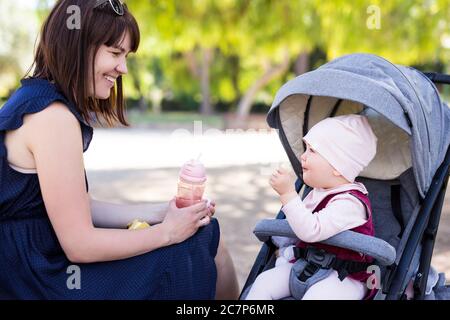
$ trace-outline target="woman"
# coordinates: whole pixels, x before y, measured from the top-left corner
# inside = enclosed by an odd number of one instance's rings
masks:
[[[178,209],[172,199],[168,204],[131,206],[110,204],[92,200],[88,193],[88,186],[83,164],[83,153],[88,148],[93,132],[90,123],[103,119],[110,125],[116,121],[125,124],[121,76],[127,73],[126,61],[129,53],[137,50],[140,37],[138,26],[134,18],[120,1],[106,0],[59,0],[52,10],[43,27],[34,62],[35,67],[32,77],[22,80],[22,84],[0,111],[0,298],[53,299],[211,299],[217,282],[216,299],[232,299],[237,297],[238,291],[235,273],[229,254],[220,241],[217,220],[209,220],[215,209],[202,202],[187,208]],[[147,229],[130,231],[123,228],[136,217],[143,218],[152,223],[163,221]],[[79,13],[79,28],[69,25],[69,19],[75,18],[67,12]]]

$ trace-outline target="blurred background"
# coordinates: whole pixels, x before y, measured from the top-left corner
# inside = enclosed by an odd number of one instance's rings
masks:
[[[315,68],[328,61],[344,54],[359,52],[368,52],[380,55],[395,63],[410,65],[423,70],[445,72],[450,71],[450,4],[448,0],[336,1],[301,0],[297,1],[277,0],[126,0],[127,5],[139,22],[142,34],[142,41],[138,53],[129,58],[129,76],[124,78],[129,110],[139,112],[136,121],[161,123],[162,119],[179,121],[188,112],[202,113],[215,126],[231,120],[224,115],[244,119],[252,113],[266,113],[276,89],[290,78]],[[34,46],[40,26],[55,0],[2,0],[0,6],[0,98],[6,99],[30,65]],[[448,97],[450,88],[443,93]]]
[[[217,214],[225,241],[229,246],[239,274],[239,281],[242,286],[260,246],[252,234],[253,225],[261,218],[274,216],[279,208],[278,200],[267,183],[271,171],[287,160],[276,133],[267,128],[265,117],[277,89],[289,79],[313,69],[341,55],[358,52],[366,52],[380,55],[395,63],[413,66],[423,71],[450,73],[450,0],[333,1],[301,0],[127,0],[126,3],[141,27],[141,44],[137,54],[131,54],[128,63],[129,74],[123,78],[131,128],[97,128],[90,149],[84,154],[91,194],[100,199],[118,202],[164,201],[174,196],[179,167],[187,160],[200,154],[208,170],[208,195],[217,201]],[[35,45],[41,25],[55,0],[1,0],[0,8],[0,106],[8,99],[31,64]],[[447,196],[434,257],[436,268],[450,275],[450,210]],[[450,101],[450,86],[439,90],[446,101]]]

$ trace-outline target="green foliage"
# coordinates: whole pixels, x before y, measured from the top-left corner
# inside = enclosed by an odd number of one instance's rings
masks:
[[[134,126],[138,125],[147,126],[157,126],[163,128],[167,128],[167,124],[177,124],[186,126],[193,127],[194,121],[202,121],[202,125],[206,126],[217,127],[223,127],[223,118],[219,116],[200,116],[195,112],[168,112],[161,114],[154,114],[149,112],[145,113],[129,112],[127,116],[130,123]]]
[[[396,63],[426,67],[429,72],[440,66],[440,71],[449,73],[450,49],[450,0],[394,0],[390,1],[372,0],[338,0],[334,1],[302,0],[126,0],[127,5],[138,21],[141,31],[141,45],[138,52],[129,59],[129,75],[124,77],[125,92],[132,106],[142,106],[142,100],[148,110],[154,109],[197,110],[203,98],[199,72],[203,51],[212,50],[212,60],[209,66],[211,101],[221,110],[235,110],[237,103],[266,71],[288,59],[289,69],[262,87],[256,96],[255,104],[270,104],[274,93],[282,83],[295,76],[295,62],[300,53],[309,55],[309,68],[315,68],[329,60],[345,54],[357,52],[368,52],[380,55]],[[23,60],[16,52],[31,52],[28,39],[33,33],[20,31],[17,15],[4,13],[0,22],[0,38],[3,44],[5,35],[16,42],[8,50],[0,49],[0,97],[5,87],[4,77],[14,75],[12,82],[17,81],[22,70],[19,62]],[[41,22],[54,0],[38,0],[36,11]],[[0,12],[18,11],[11,0],[0,2]]]
[[[316,67],[330,59],[352,52],[369,52],[381,55],[397,63],[406,64],[415,64],[427,62],[448,61],[449,49],[442,46],[441,39],[449,29],[446,20],[450,13],[449,0],[431,1],[408,0],[386,1],[361,0],[349,1],[329,1],[307,0],[300,1],[280,0],[228,0],[224,1],[204,0],[155,0],[149,1],[129,0],[128,4],[140,23],[144,35],[142,50],[147,57],[157,57],[162,61],[163,79],[159,84],[171,98],[190,96],[201,100],[199,83],[185,58],[186,53],[195,52],[200,48],[215,48],[214,61],[211,68],[211,88],[213,101],[225,105],[234,104],[261,76],[266,68],[283,60],[287,51],[292,64],[300,52],[310,52],[310,67]],[[285,80],[295,75],[292,71],[267,85],[256,97],[262,102],[266,102]],[[380,28],[373,24],[379,12]],[[317,57],[318,52],[325,52],[325,57]],[[143,72],[151,71],[139,69]]]
[[[31,64],[32,60],[33,48],[36,33],[32,32],[37,28],[37,20],[33,10],[22,1],[16,4],[13,0],[0,1],[0,96],[5,98],[17,84],[18,80],[22,77]]]

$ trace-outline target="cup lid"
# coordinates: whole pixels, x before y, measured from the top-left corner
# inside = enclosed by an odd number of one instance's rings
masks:
[[[207,180],[205,167],[204,166],[200,161],[193,159],[192,159],[187,162],[181,167],[179,175],[181,179],[187,182],[191,182],[200,183],[204,182]]]

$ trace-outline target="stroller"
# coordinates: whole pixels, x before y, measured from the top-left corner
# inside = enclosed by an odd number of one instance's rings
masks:
[[[398,300],[407,298],[405,291],[408,285],[413,285],[413,299],[450,300],[450,287],[445,284],[445,274],[439,274],[430,265],[450,169],[450,109],[440,98],[438,91],[433,83],[450,84],[450,76],[433,73],[424,74],[412,68],[396,65],[378,56],[367,54],[353,54],[338,58],[311,72],[302,75],[286,83],[277,93],[267,118],[268,124],[279,131],[279,136],[298,179],[296,183],[296,188],[303,200],[311,189],[303,183],[299,157],[305,149],[302,139],[311,127],[326,117],[356,113],[366,115],[378,140],[377,155],[356,180],[363,183],[368,190],[372,206],[375,237],[345,231],[326,240],[321,243],[348,249],[372,256],[380,273],[379,286],[373,300]],[[296,237],[285,219],[284,213],[280,211],[275,219],[262,220],[256,225],[254,233],[263,244],[241,293],[241,300],[246,297],[252,284],[260,273],[274,266],[276,246],[271,241],[272,236]],[[324,265],[312,255],[307,262],[326,269],[329,265]],[[293,294],[291,273],[290,287]]]

